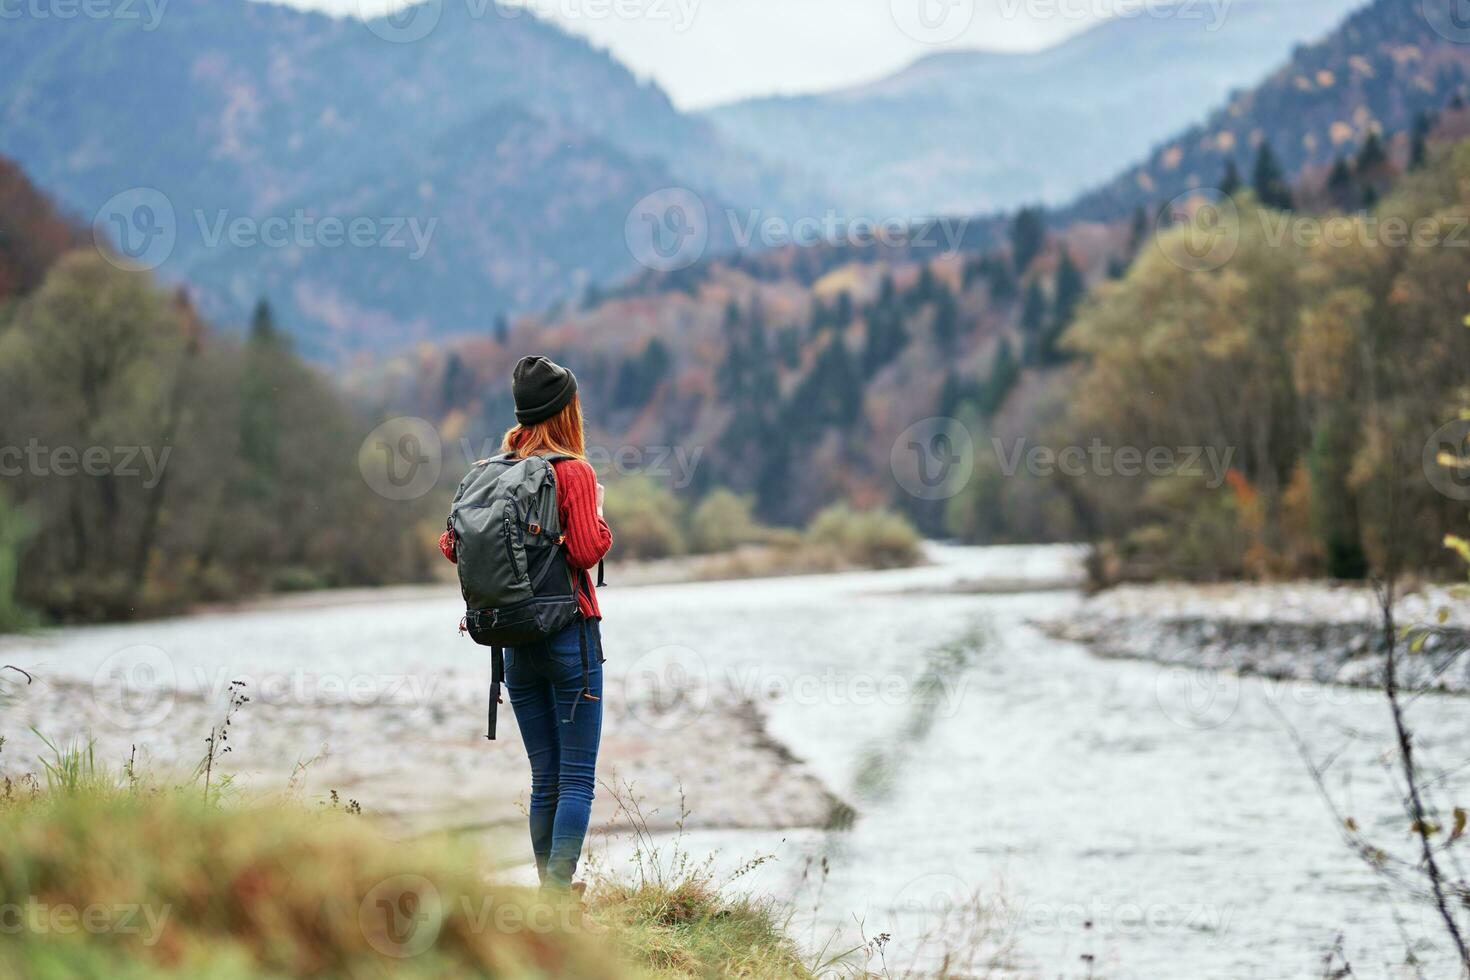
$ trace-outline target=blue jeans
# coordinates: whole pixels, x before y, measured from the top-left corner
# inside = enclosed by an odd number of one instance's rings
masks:
[[[602,702],[583,698],[584,682],[579,630],[586,630],[590,694],[600,699],[602,693],[601,640],[598,620],[578,620],[543,643],[505,650],[505,683],[531,767],[529,828],[538,871],[543,886],[566,891],[572,882],[590,821],[602,719]]]

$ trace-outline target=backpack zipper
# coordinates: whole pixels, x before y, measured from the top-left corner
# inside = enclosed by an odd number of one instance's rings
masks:
[[[521,578],[519,567],[515,561],[511,535],[511,519],[506,517],[503,521],[503,539],[508,561],[517,579]]]

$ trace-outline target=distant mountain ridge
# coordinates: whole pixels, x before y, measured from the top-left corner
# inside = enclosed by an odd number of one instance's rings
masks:
[[[1281,167],[1290,175],[1312,168],[1325,173],[1337,159],[1350,160],[1372,134],[1408,133],[1424,116],[1440,112],[1451,98],[1463,99],[1470,86],[1470,28],[1457,37],[1458,0],[1377,0],[1351,14],[1338,29],[1315,43],[1296,47],[1291,58],[1252,88],[1236,94],[1204,119],[1159,142],[1146,158],[1086,193],[1053,216],[1058,224],[1078,220],[1108,220],[1137,207],[1153,210],[1176,196],[1196,188],[1219,188],[1228,161],[1247,181],[1262,143],[1269,143]]]
[[[8,18],[0,35],[0,149],[85,221],[117,193],[139,186],[163,191],[178,215],[179,240],[163,272],[190,280],[211,315],[238,322],[264,288],[307,352],[322,358],[376,350],[416,337],[486,329],[498,313],[538,307],[586,282],[636,269],[620,223],[640,197],[675,183],[712,197],[780,202],[782,180],[722,144],[706,123],[679,113],[659,87],[640,81],[608,54],[533,16],[446,2],[434,31],[414,43],[387,42],[362,22],[245,0],[173,0],[152,30],[136,20]],[[381,274],[367,281],[339,249],[211,249],[195,232],[195,212],[259,219],[294,215],[299,210],[313,216],[439,219],[436,235],[454,243],[422,270],[393,254],[375,255],[364,265]],[[333,295],[382,294],[390,281],[399,290],[384,307],[361,295],[366,327],[358,337],[318,313]],[[479,283],[473,304],[439,302],[445,282]],[[479,183],[462,201],[443,194],[450,158],[459,184]],[[323,296],[295,295],[320,286]]]
[[[1193,2],[1152,8],[1152,13],[1113,19],[1051,48],[1036,53],[946,52],[932,55],[887,78],[846,90],[818,95],[758,99],[713,109],[703,113],[728,139],[785,166],[820,172],[842,208],[915,217],[995,211],[1035,202],[1062,203],[1097,183],[1097,174],[1118,171],[1138,158],[1139,150],[1192,123],[1236,88],[1253,83],[1286,58],[1294,43],[1324,35],[1363,0],[1239,0],[1218,11]]]

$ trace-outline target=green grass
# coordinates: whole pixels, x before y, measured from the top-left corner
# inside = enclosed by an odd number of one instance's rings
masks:
[[[487,858],[460,838],[408,843],[384,839],[368,819],[341,808],[285,802],[223,803],[200,785],[152,787],[129,767],[115,777],[98,765],[90,745],[59,747],[47,742],[53,757],[42,762],[46,778],[0,784],[0,975],[29,980],[288,977],[519,978],[802,978],[812,977],[776,903],[722,895],[700,867],[639,863],[637,884],[600,880],[583,914],[575,905],[546,902],[536,890],[489,883]]]

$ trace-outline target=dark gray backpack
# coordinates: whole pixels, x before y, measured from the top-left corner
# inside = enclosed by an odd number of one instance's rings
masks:
[[[534,455],[524,458],[502,455],[478,463],[460,483],[447,523],[455,546],[458,574],[467,609],[461,627],[475,642],[492,648],[492,677],[487,738],[495,739],[496,708],[504,675],[503,647],[523,648],[541,643],[582,617],[576,594],[576,578],[565,557],[552,462],[571,457]],[[581,631],[585,697],[591,700],[586,631]]]

